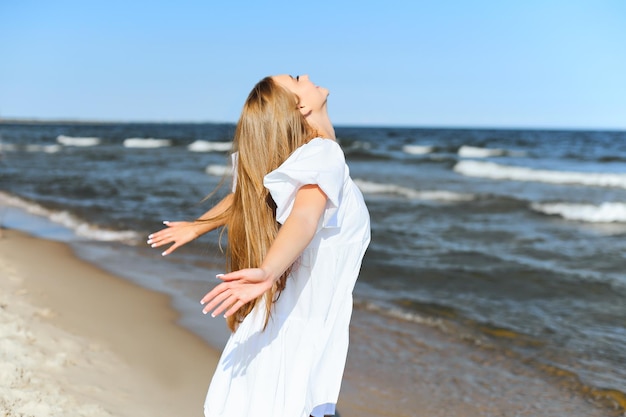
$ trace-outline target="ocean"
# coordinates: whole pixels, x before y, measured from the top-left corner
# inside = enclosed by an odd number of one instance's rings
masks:
[[[525,361],[546,373],[570,375],[586,393],[598,390],[626,398],[626,222],[626,132],[593,131],[517,130],[339,127],[335,130],[347,159],[351,175],[364,194],[372,218],[372,238],[355,291],[355,314],[372,317],[392,317],[408,328],[415,322],[431,325],[464,343],[484,343],[508,353],[512,360]],[[70,243],[79,256],[143,286],[170,294],[174,307],[181,312],[181,323],[220,349],[228,334],[223,324],[209,323],[200,312],[199,300],[215,283],[214,275],[223,270],[219,233],[210,234],[166,257],[146,245],[147,234],[160,229],[164,220],[190,220],[201,214],[229,190],[229,153],[234,126],[230,124],[0,123],[0,221],[2,225]],[[403,342],[385,333],[385,342],[402,351]]]

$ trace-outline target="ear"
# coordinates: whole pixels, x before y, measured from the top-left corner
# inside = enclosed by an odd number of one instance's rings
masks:
[[[305,117],[307,117],[311,112],[312,111],[307,105],[300,103],[297,107],[301,114]]]

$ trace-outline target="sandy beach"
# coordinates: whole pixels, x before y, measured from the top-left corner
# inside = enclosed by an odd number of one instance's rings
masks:
[[[167,297],[133,285],[74,257],[69,247],[63,244],[34,238],[12,230],[3,230],[0,246],[0,374],[0,414],[6,416],[201,416],[205,392],[219,355],[196,336],[175,324],[177,316],[171,308]]]
[[[77,258],[66,244],[35,238],[13,230],[3,230],[0,253],[0,413],[5,416],[201,416],[204,395],[219,354],[198,337],[176,324],[177,315],[171,308],[167,297],[134,285]],[[434,326],[416,323],[414,329],[403,337],[407,344],[400,349],[390,349],[382,343],[372,343],[368,334],[373,329],[384,334],[401,331],[390,317],[370,324],[357,304],[351,330],[351,348],[338,408],[341,417],[416,416],[603,416],[616,414],[591,402],[557,377],[551,378],[527,365],[484,347],[453,343]],[[407,373],[403,365],[407,360],[419,365],[420,374]],[[394,369],[392,381],[379,378],[390,366]]]

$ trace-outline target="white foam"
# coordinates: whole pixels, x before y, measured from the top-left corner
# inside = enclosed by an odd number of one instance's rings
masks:
[[[128,138],[123,141],[123,146],[129,148],[153,148],[166,147],[171,146],[172,141],[168,139],[146,138]]]
[[[371,144],[370,142],[358,141],[353,141],[348,148],[348,150],[352,151],[359,150],[367,150],[371,149]]]
[[[610,223],[617,222],[622,223],[626,222],[626,203],[612,202],[605,202],[599,205],[566,203],[535,203],[530,206],[534,210],[545,214],[554,215],[559,215],[565,219],[572,220],[595,223]]]
[[[440,190],[428,191],[420,191],[405,187],[393,184],[384,184],[365,181],[357,179],[354,182],[364,194],[393,194],[402,196],[411,199],[438,201],[456,202],[463,201],[470,201],[476,199],[475,195],[467,193],[460,193],[449,191]]]
[[[0,152],[8,152],[17,151],[18,149],[17,145],[8,143],[0,143]]]
[[[22,145],[10,144],[6,144],[0,143],[0,152],[11,152],[18,151],[35,152],[54,153],[58,152],[62,149],[62,145],[58,144],[49,144],[45,145],[39,144],[30,144]]]
[[[502,149],[492,149],[476,147],[464,145],[459,148],[458,153],[459,157],[470,158],[484,158],[496,156],[501,156],[507,154],[507,151]]]
[[[67,146],[86,147],[99,145],[101,141],[99,137],[73,137],[62,135],[58,135],[56,141],[61,144]]]
[[[16,207],[33,215],[46,218],[53,222],[61,225],[73,231],[77,236],[99,241],[117,241],[129,243],[134,243],[139,242],[142,238],[137,232],[131,231],[116,231],[103,229],[82,220],[66,211],[50,210],[36,203],[29,202],[18,197],[0,191],[0,205],[6,205]]]
[[[431,153],[435,150],[433,146],[415,145],[404,145],[402,149],[404,153],[415,155],[423,155]]]
[[[29,145],[26,145],[24,149],[28,152],[38,152],[51,153],[55,153],[59,152],[62,148],[62,146],[58,144],[46,145],[33,144]]]
[[[187,146],[188,150],[192,152],[226,152],[232,150],[232,142],[216,142],[200,140],[197,140]]]
[[[221,165],[211,164],[213,165],[209,165],[204,169],[207,174],[220,177],[233,175],[232,174],[232,167],[231,167],[227,165]]]
[[[593,173],[566,171],[558,171],[544,170],[498,164],[490,162],[480,161],[468,161],[459,161],[454,167],[454,171],[467,176],[503,180],[528,181],[542,182],[558,184],[567,184],[593,186],[626,188],[626,173]]]

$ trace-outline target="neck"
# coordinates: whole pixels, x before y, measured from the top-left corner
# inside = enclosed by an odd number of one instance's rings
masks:
[[[317,131],[319,135],[325,137],[325,138],[336,139],[335,132],[334,128],[327,114],[324,110],[324,112],[317,113],[313,112],[306,117],[306,119],[310,126]]]

